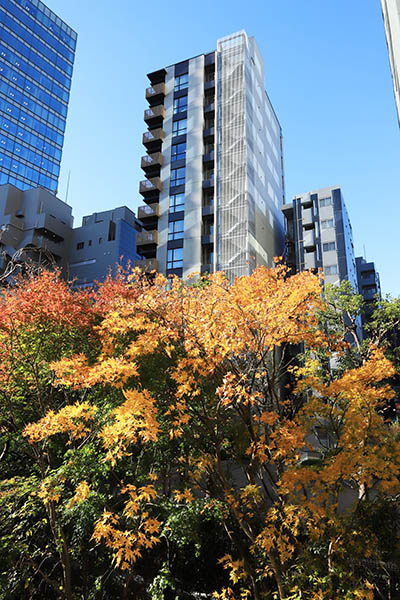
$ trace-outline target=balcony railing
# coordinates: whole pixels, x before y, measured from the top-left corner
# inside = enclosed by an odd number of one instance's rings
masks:
[[[157,168],[157,167],[161,167],[163,163],[163,159],[162,154],[161,152],[156,152],[151,154],[142,156],[141,161],[141,167],[144,171],[153,170]]]
[[[150,231],[143,231],[139,233],[137,233],[136,238],[136,244],[139,248],[139,246],[153,245],[158,244],[158,232],[157,230],[154,230]]]
[[[158,269],[158,263],[157,259],[153,258],[148,258],[150,259],[146,259],[135,261],[134,266],[140,268],[144,271],[157,271]]]
[[[153,124],[160,122],[161,123],[165,116],[165,110],[163,105],[159,105],[157,106],[151,107],[145,110],[144,113],[144,120],[146,123]]]
[[[143,145],[150,149],[155,148],[160,149],[165,136],[164,132],[162,128],[159,128],[147,131],[143,134]]]
[[[157,191],[161,193],[162,185],[161,181],[159,177],[154,177],[154,178],[142,180],[140,183],[139,187],[139,191],[142,195],[146,196],[150,193],[155,192]]]
[[[152,102],[159,99],[160,101],[165,95],[166,91],[165,84],[163,83],[159,83],[152,86],[150,86],[146,89],[146,93],[145,95],[147,100]]]
[[[143,221],[150,218],[154,218],[159,217],[160,210],[159,209],[159,204],[157,203],[153,203],[148,205],[142,206],[138,208],[138,218]]]

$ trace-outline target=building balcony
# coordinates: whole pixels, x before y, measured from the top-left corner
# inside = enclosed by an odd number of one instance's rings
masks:
[[[303,207],[302,214],[302,225],[304,226],[308,226],[313,224],[313,215],[312,208],[308,208],[304,209]]]
[[[362,288],[361,293],[365,301],[370,301],[374,300],[377,293],[378,293],[376,287],[373,288],[375,289],[363,289]]]
[[[165,110],[163,105],[157,105],[159,106],[150,107],[144,111],[144,120],[148,125],[153,126],[161,125],[165,116]]]
[[[214,188],[214,175],[212,174],[208,176],[207,177],[207,173],[205,176],[206,177],[202,184],[202,188],[205,189],[210,189]]]
[[[202,215],[203,217],[207,217],[213,215],[214,215],[214,205],[213,203],[211,204],[203,205],[202,210]]]
[[[146,98],[152,106],[162,101],[166,94],[165,83],[158,83],[148,87],[147,86],[145,96]]]
[[[211,233],[204,233],[202,236],[201,241],[202,239],[202,245],[209,245],[213,244],[214,240],[214,235]]]
[[[305,263],[304,266],[305,270],[314,269],[317,267],[316,252],[308,252],[304,254],[304,259]]]
[[[215,153],[213,149],[212,151],[204,154],[203,157],[203,164],[207,164],[214,163],[215,155]]]
[[[316,242],[315,229],[310,229],[312,230],[307,230],[303,232],[303,244],[305,248],[311,247],[315,246]]]
[[[149,231],[144,231],[137,233],[136,238],[136,243],[137,247],[157,245],[158,243],[158,231],[156,230],[153,230]]]
[[[139,186],[139,193],[145,196],[152,195],[156,192],[161,192],[162,188],[162,184],[159,177],[154,177],[154,178],[142,180]]]
[[[158,271],[158,263],[157,259],[153,258],[149,258],[147,259],[139,260],[134,262],[134,266],[139,268],[146,272],[157,271]]]
[[[203,136],[205,140],[209,140],[214,139],[214,136],[215,132],[214,127],[206,127],[203,132]]]
[[[157,203],[153,203],[148,205],[139,207],[138,210],[138,219],[144,222],[155,219],[159,217],[160,211],[159,204]]]
[[[154,150],[158,151],[161,149],[162,143],[164,140],[165,134],[162,128],[158,128],[148,131],[143,134],[143,145],[150,151]]]
[[[146,173],[152,171],[156,171],[160,169],[163,164],[163,157],[161,152],[156,152],[148,155],[142,156],[141,161],[141,167]]]

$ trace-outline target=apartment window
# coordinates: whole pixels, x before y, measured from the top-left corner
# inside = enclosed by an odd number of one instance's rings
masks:
[[[176,249],[168,250],[167,267],[167,269],[171,269],[182,268],[183,266],[183,248],[178,248]]]
[[[325,207],[332,205],[332,198],[330,197],[325,197],[327,198],[321,198],[319,201],[320,208]]]
[[[338,274],[338,269],[337,265],[329,265],[331,266],[326,266],[324,267],[324,271],[325,275],[334,275]]]
[[[321,220],[321,228],[322,230],[332,228],[334,227],[334,220],[332,219],[328,219],[324,220]]]
[[[336,242],[332,241],[334,242],[331,242],[323,243],[323,251],[332,251],[336,250]]]
[[[171,157],[171,161],[173,161],[185,159],[186,155],[186,142],[182,142],[184,143],[177,144],[173,144],[172,146]]]
[[[186,134],[187,130],[187,119],[180,119],[182,120],[174,121],[173,126],[173,136],[176,136]]]
[[[188,88],[188,74],[182,74],[184,75],[177,76],[175,79],[175,91],[179,91]]]
[[[179,113],[184,112],[187,110],[188,98],[187,96],[181,96],[183,97],[176,98],[174,101],[174,114],[178,114]]]
[[[185,167],[181,167],[181,168],[171,170],[171,179],[170,183],[171,187],[173,187],[185,184]]]
[[[183,239],[184,237],[184,219],[172,222],[169,223],[169,231],[168,240],[170,241],[174,240]]]
[[[84,247],[84,242],[80,242],[78,243],[77,244],[76,249],[79,250],[83,249]]]
[[[184,210],[184,193],[179,193],[181,194],[175,194],[170,196],[170,212],[173,213]]]

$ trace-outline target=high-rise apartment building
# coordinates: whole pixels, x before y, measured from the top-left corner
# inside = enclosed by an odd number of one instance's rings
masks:
[[[381,0],[383,17],[390,62],[392,74],[395,97],[398,117],[400,125],[400,0]]]
[[[140,162],[147,178],[140,183],[140,191],[147,205],[138,209],[138,217],[146,229],[136,237],[138,252],[161,272],[185,277],[192,272],[223,270],[230,279],[250,273],[257,264],[272,266],[274,257],[282,253],[284,245],[283,219],[280,207],[284,199],[284,190],[281,128],[265,89],[263,61],[254,38],[249,38],[243,31],[218,40],[216,51],[200,55],[148,74],[151,86],[145,91],[149,106],[143,115],[148,128],[142,138],[147,151]]]
[[[323,269],[326,283],[336,284],[346,280],[350,282],[354,290],[358,291],[356,265],[351,224],[340,187],[334,186],[295,196],[291,204],[287,204],[281,207],[286,219],[287,243],[287,261],[294,271],[298,272],[307,269]]]
[[[71,28],[39,0],[0,0],[0,184],[10,183],[22,190],[37,186],[45,187],[53,193],[57,191],[59,174],[77,35]]]

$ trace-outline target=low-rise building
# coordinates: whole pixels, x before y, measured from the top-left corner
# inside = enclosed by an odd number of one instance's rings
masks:
[[[73,229],[70,249],[68,278],[74,281],[74,287],[90,287],[96,282],[101,282],[110,274],[114,277],[119,265],[126,267],[129,263],[134,264],[140,257],[136,251],[136,233],[141,231],[142,227],[140,222],[129,208],[125,206],[110,210],[91,214],[83,217],[81,226]]]
[[[37,263],[45,259],[49,252],[56,264],[66,273],[73,221],[71,206],[67,204],[42,187],[31,188],[23,191],[11,184],[0,185],[0,226],[1,230],[0,243],[0,272],[4,272],[8,263],[18,250],[25,249],[25,254]]]

